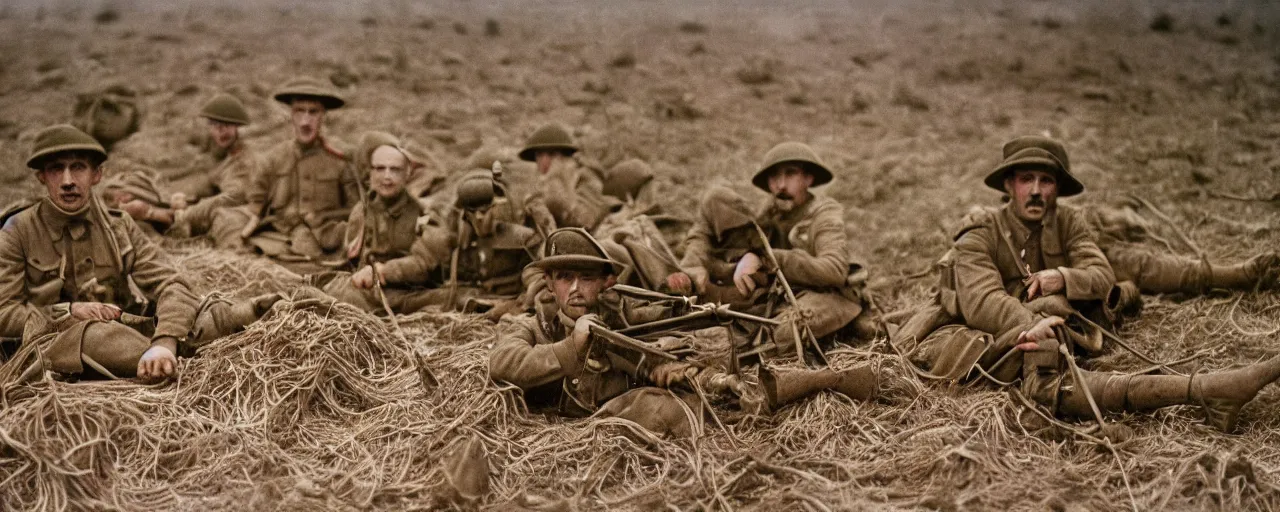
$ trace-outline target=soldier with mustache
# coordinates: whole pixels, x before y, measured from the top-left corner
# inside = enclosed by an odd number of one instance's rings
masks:
[[[1084,185],[1071,174],[1065,149],[1059,142],[1044,137],[1022,136],[1004,144],[1002,161],[983,183],[1009,196],[1004,208],[975,210],[968,215],[951,248],[938,263],[940,279],[934,302],[916,313],[895,335],[895,340],[917,365],[942,379],[961,380],[987,375],[1001,382],[1019,382],[1023,393],[1060,417],[1092,417],[1094,403],[1101,412],[1136,412],[1176,405],[1200,405],[1209,424],[1228,432],[1234,428],[1240,410],[1264,387],[1280,377],[1280,356],[1236,370],[1192,375],[1142,375],[1070,370],[1071,360],[1079,340],[1065,324],[1078,311],[1104,301],[1113,290],[1115,276],[1099,245],[1084,211],[1058,202],[1058,198],[1083,193]]]
[[[834,176],[809,146],[799,142],[786,142],[771,148],[751,183],[771,196],[753,215],[741,198],[727,189],[713,188],[704,199],[700,216],[688,233],[681,272],[671,274],[667,280],[671,289],[708,296],[711,300],[743,307],[756,314],[770,313],[784,319],[801,318],[816,338],[824,338],[849,325],[855,338],[869,339],[880,333],[880,321],[864,302],[863,272],[850,256],[842,204],[810,189],[830,182]],[[795,353],[795,331],[787,321],[772,332],[777,354]],[[774,272],[783,274],[795,292],[798,309],[785,302],[785,293],[776,290],[771,298],[764,293],[775,280]],[[774,269],[756,229],[757,224],[767,236],[779,266]]]

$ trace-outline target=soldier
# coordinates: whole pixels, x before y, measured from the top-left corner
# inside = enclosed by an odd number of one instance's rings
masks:
[[[869,339],[880,333],[878,318],[864,303],[860,266],[850,260],[843,207],[833,199],[813,193],[810,188],[828,183],[834,176],[808,145],[797,142],[786,142],[771,148],[751,183],[772,196],[755,217],[744,208],[746,203],[727,190],[713,190],[704,200],[701,217],[689,231],[682,266],[685,270],[667,277],[672,289],[707,294],[728,304],[754,304],[754,311],[763,313],[769,310],[786,320],[773,331],[774,347],[778,354],[795,353],[797,329],[791,326],[791,318],[802,319],[817,340],[826,337],[850,324],[856,338]],[[770,272],[780,272],[793,288],[799,311],[774,294],[772,307],[768,297],[757,289],[772,282]],[[774,269],[755,226],[766,232],[779,268]]]
[[[1089,218],[1098,236],[1098,244],[1111,264],[1118,283],[1117,307],[1140,306],[1139,293],[1178,293],[1194,295],[1202,294],[1211,289],[1244,290],[1276,288],[1280,273],[1280,256],[1274,251],[1269,251],[1237,264],[1218,264],[1198,259],[1192,259],[1142,245],[1152,230],[1148,223],[1131,210],[1108,208],[1089,208]]]
[[[939,261],[940,287],[935,303],[913,316],[896,335],[900,343],[905,343],[913,361],[937,376],[956,380],[968,377],[975,367],[1006,383],[1021,377],[1022,392],[1059,416],[1090,417],[1089,394],[1102,411],[1142,411],[1178,404],[1201,405],[1209,423],[1224,431],[1233,430],[1240,409],[1263,387],[1280,377],[1280,356],[1242,369],[1190,376],[1118,374],[1086,371],[1067,376],[1074,338],[1066,333],[1064,316],[1081,303],[1103,301],[1111,290],[1114,277],[1083,212],[1056,200],[1081,193],[1085,187],[1072,175],[1061,143],[1041,137],[1026,135],[1004,145],[1004,159],[983,182],[1011,198],[1002,209],[973,212],[955,239],[954,247]]]
[[[371,312],[383,309],[373,283],[376,278],[390,307],[394,312],[409,313],[432,304],[470,312],[487,312],[495,320],[505,313],[521,310],[522,270],[532,259],[539,239],[534,230],[522,225],[523,216],[518,207],[508,200],[504,183],[494,179],[492,171],[480,170],[467,173],[457,183],[456,206],[442,224],[429,224],[420,231],[414,225],[423,211],[404,190],[405,177],[402,173],[395,184],[384,175],[402,168],[410,161],[403,150],[386,143],[372,152],[373,187],[378,196],[363,219],[360,206],[352,217],[348,231],[348,255],[362,254],[359,270],[348,279],[337,278],[324,285],[324,290],[334,297]],[[363,225],[362,232],[351,229]]]
[[[214,216],[219,209],[236,207],[245,204],[245,188],[251,180],[257,164],[256,159],[247,151],[239,133],[240,127],[250,124],[249,117],[242,103],[230,94],[217,94],[203,105],[199,115],[207,120],[210,153],[214,161],[212,168],[197,166],[193,168],[189,180],[179,176],[171,185],[174,190],[168,197],[167,203],[135,195],[133,200],[123,202],[118,206],[137,221],[170,227],[166,234],[173,236],[188,236],[209,234],[218,248],[231,248],[238,244],[241,225],[236,225],[235,216]]]
[[[546,245],[547,256],[533,264],[548,274],[548,289],[538,296],[536,316],[524,316],[506,324],[492,351],[489,366],[491,379],[508,382],[521,388],[531,406],[575,418],[592,414],[630,419],[657,433],[687,437],[699,427],[692,422],[700,408],[688,395],[682,397],[663,388],[673,388],[695,380],[700,388],[718,388],[736,393],[746,402],[750,397],[761,397],[768,411],[823,390],[835,390],[860,401],[872,398],[877,388],[875,373],[864,365],[839,372],[830,369],[781,373],[762,371],[760,386],[751,386],[733,376],[710,370],[699,370],[687,361],[669,361],[653,364],[654,359],[606,347],[596,329],[614,330],[667,317],[673,313],[667,305],[625,299],[611,289],[621,268],[587,232],[579,228],[564,228],[549,234]]]
[[[525,199],[528,214],[542,231],[547,232],[560,227],[581,227],[593,233],[603,242],[611,257],[624,264],[626,269],[620,277],[622,283],[654,290],[664,289],[664,278],[679,268],[674,254],[658,227],[646,214],[656,211],[658,201],[646,192],[654,190],[652,170],[643,161],[632,159],[619,163],[606,173],[596,166],[585,164],[579,154],[579,147],[565,128],[556,124],[547,124],[534,132],[519,153],[521,159],[536,163],[539,177],[537,189]]]
[[[290,107],[295,138],[275,147],[264,156],[260,169],[247,189],[247,207],[239,211],[235,223],[242,226],[241,239],[246,240],[267,255],[286,260],[315,260],[342,247],[346,221],[352,207],[360,198],[357,179],[345,154],[331,145],[321,133],[326,112],[343,107],[345,101],[335,92],[313,80],[297,79],[286,84],[273,97]]]
[[[106,210],[92,190],[101,181],[106,152],[92,137],[69,125],[56,125],[39,131],[27,163],[48,191],[48,197],[6,218],[0,236],[0,337],[21,337],[31,343],[43,333],[56,333],[51,342],[41,345],[46,365],[33,364],[32,370],[48,369],[62,374],[153,379],[174,375],[178,350],[210,340],[252,321],[280,297],[274,295],[234,304],[209,299],[201,306],[187,284],[130,217],[117,210]]]

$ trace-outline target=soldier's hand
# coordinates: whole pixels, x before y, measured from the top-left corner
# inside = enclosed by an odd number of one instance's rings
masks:
[[[120,204],[119,209],[125,212],[135,220],[144,221],[148,220],[147,217],[151,209],[151,205],[139,199],[134,199]]]
[[[657,387],[668,388],[687,381],[696,372],[696,368],[692,364],[682,361],[670,361],[659,364],[650,371],[650,379]]]
[[[686,270],[686,272],[692,282],[695,292],[700,294],[705,293],[709,283],[709,273],[704,267],[696,267]]]
[[[1030,329],[1019,334],[1015,348],[1024,351],[1037,349],[1039,341],[1055,338],[1054,327],[1064,325],[1065,322],[1063,318],[1056,316],[1050,316],[1040,320],[1037,324]]]
[[[257,228],[260,222],[260,218],[256,215],[250,215],[249,219],[240,233],[240,237],[243,239],[249,238]]]
[[[686,272],[676,272],[667,276],[666,281],[667,288],[673,292],[683,295],[690,295],[693,293],[691,277]]]
[[[176,192],[171,195],[169,202],[171,208],[175,210],[182,210],[188,208],[188,203],[184,192]]]
[[[173,351],[169,348],[158,343],[149,348],[138,361],[137,378],[148,381],[155,381],[171,377],[176,373],[177,361]]]
[[[81,321],[88,320],[110,321],[120,318],[121,310],[117,305],[94,302],[76,302],[71,304],[70,312],[73,319]]]
[[[598,316],[594,314],[587,314],[578,318],[575,323],[575,327],[570,336],[570,338],[579,351],[583,350],[588,344],[590,337],[590,328],[594,325],[602,324]]]
[[[742,296],[749,296],[755,289],[757,285],[752,275],[761,270],[762,263],[759,257],[753,253],[746,253],[738,262],[735,269],[733,278],[735,286]]]
[[[1038,296],[1047,296],[1057,294],[1063,292],[1065,288],[1065,279],[1062,273],[1057,269],[1050,269],[1037,272],[1029,276],[1023,282],[1028,286],[1027,290],[1028,300],[1034,299]]]
[[[367,265],[352,275],[351,279],[354,287],[362,289],[372,288],[374,285],[374,279],[376,274],[380,285],[386,285],[385,278],[382,272],[381,263],[376,263],[372,265]],[[376,272],[373,265],[378,265]]]

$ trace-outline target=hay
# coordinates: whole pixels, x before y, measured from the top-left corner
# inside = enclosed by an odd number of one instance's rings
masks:
[[[498,329],[473,315],[421,313],[400,319],[413,345],[403,344],[387,324],[347,306],[284,301],[248,330],[210,343],[195,359],[184,360],[179,381],[154,387],[122,382],[75,383],[45,382],[11,392],[11,406],[0,415],[0,504],[5,510],[318,508],[394,510],[448,505],[444,461],[462,438],[478,437],[492,462],[491,489],[481,505],[565,508],[778,508],[833,509],[886,504],[906,508],[1014,508],[1072,503],[1091,509],[1225,506],[1264,509],[1280,504],[1272,475],[1277,458],[1274,417],[1246,409],[1241,438],[1220,434],[1199,425],[1192,409],[1173,409],[1130,420],[1136,436],[1111,451],[1066,435],[1027,413],[1005,394],[985,388],[927,387],[879,343],[863,349],[842,348],[829,353],[836,367],[870,360],[894,386],[877,403],[858,403],[830,393],[784,410],[774,417],[739,416],[719,406],[740,449],[734,451],[729,435],[711,427],[691,442],[660,439],[623,420],[566,420],[529,413],[513,389],[487,380],[487,354]],[[414,365],[420,351],[443,384],[434,394],[424,390]],[[1268,391],[1263,409],[1275,411],[1276,396]]]

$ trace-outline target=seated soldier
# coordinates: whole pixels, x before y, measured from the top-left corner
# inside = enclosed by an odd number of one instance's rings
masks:
[[[850,258],[843,207],[833,199],[815,194],[809,188],[829,182],[834,177],[808,145],[790,141],[771,148],[751,183],[772,195],[754,216],[739,197],[726,189],[712,189],[703,202],[701,215],[687,235],[683,271],[667,277],[669,286],[685,293],[709,294],[709,299],[735,305],[752,304],[751,312],[787,319],[772,331],[774,355],[795,354],[797,332],[807,328],[817,340],[827,337],[850,325],[856,338],[869,339],[881,333],[879,318],[864,304],[860,268]],[[785,292],[759,293],[760,286],[783,286],[769,274],[780,273],[792,287],[799,310],[787,302]],[[777,269],[768,259],[768,252],[756,226],[762,228],[777,259]],[[792,318],[800,320],[798,329],[791,325]]]
[[[260,167],[246,189],[247,205],[240,208],[221,208],[215,215],[230,215],[229,219],[217,221],[243,227],[239,239],[228,241],[228,247],[237,248],[247,242],[269,256],[285,261],[316,261],[343,246],[346,221],[351,209],[359,200],[358,181],[345,153],[332,146],[322,133],[326,113],[344,106],[345,102],[337,93],[313,80],[299,79],[285,84],[273,97],[290,107],[294,139],[279,144],[263,156]]]
[[[417,217],[404,214],[397,220],[384,218],[388,214],[372,208],[364,220],[353,216],[352,224],[363,223],[364,243],[353,237],[350,252],[363,245],[366,256],[359,270],[349,279],[336,278],[323,287],[328,294],[369,311],[381,311],[380,299],[372,288],[377,278],[392,311],[407,313],[432,305],[472,312],[486,312],[496,318],[521,309],[521,269],[533,259],[539,240],[534,230],[522,225],[518,207],[508,202],[503,184],[495,180],[491,171],[479,170],[467,173],[457,184],[456,205],[443,225],[427,225],[420,236],[414,226]],[[404,165],[404,154],[392,154],[391,147],[383,146],[373,152],[375,175],[382,176],[381,167]],[[398,208],[422,213],[405,191],[403,176],[395,187]],[[391,190],[376,184],[374,188],[380,197]],[[394,159],[384,164],[378,160],[384,152]]]
[[[1004,146],[1004,159],[986,179],[985,184],[1011,198],[1001,210],[975,213],[955,237],[954,247],[939,261],[940,287],[935,303],[916,313],[895,336],[915,363],[941,378],[958,380],[976,376],[975,367],[1006,383],[1021,378],[1022,392],[1060,417],[1091,417],[1090,394],[1102,412],[1141,411],[1176,405],[1200,405],[1209,423],[1224,431],[1232,431],[1241,408],[1263,387],[1280,377],[1280,357],[1235,370],[1189,376],[1141,375],[1080,371],[1078,377],[1068,371],[1076,339],[1065,327],[1063,314],[1070,315],[1082,304],[1103,302],[1112,288],[1113,271],[1096,243],[1084,213],[1056,200],[1081,193],[1084,187],[1071,173],[1062,144],[1042,137],[1028,136],[1015,139]]]
[[[217,300],[198,301],[182,277],[132,219],[118,210],[106,210],[92,190],[101,181],[106,153],[94,139],[70,125],[55,125],[39,132],[27,162],[49,193],[46,198],[5,218],[0,235],[0,337],[21,337],[44,352],[24,373],[29,377],[46,369],[62,374],[153,379],[174,375],[178,350],[189,349],[253,322],[280,297],[274,294],[234,304]],[[47,333],[55,334],[49,343],[35,342],[34,338]]]
[[[632,351],[616,349],[604,342],[596,329],[611,331],[668,317],[673,313],[668,306],[622,298],[612,290],[621,265],[607,257],[607,253],[585,230],[565,227],[547,236],[546,257],[532,264],[548,273],[548,288],[537,297],[536,315],[517,318],[506,324],[491,352],[489,366],[491,379],[508,382],[521,388],[530,407],[571,417],[610,416],[629,419],[656,433],[687,437],[698,429],[687,410],[701,410],[689,394],[677,394],[662,388],[677,388],[695,379],[701,388],[733,392],[745,403],[752,397],[764,400],[761,405],[771,410],[823,390],[835,390],[860,401],[872,398],[877,390],[876,375],[868,367],[860,366],[839,372],[828,369],[775,373],[763,370],[760,385],[749,385],[734,376],[708,369],[700,369],[685,361],[667,361],[656,364]]]
[[[182,237],[209,235],[219,249],[238,246],[240,226],[229,217],[215,215],[219,209],[237,207],[246,204],[245,190],[257,168],[257,160],[241,140],[239,130],[250,123],[248,114],[241,102],[230,94],[218,94],[205,103],[199,115],[206,119],[208,128],[207,147],[213,163],[193,166],[185,176],[171,176],[169,189],[173,191],[168,197],[168,204],[149,204],[125,203],[120,206],[137,220],[171,226],[165,235]]]

